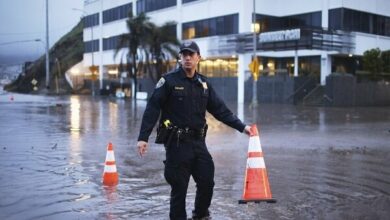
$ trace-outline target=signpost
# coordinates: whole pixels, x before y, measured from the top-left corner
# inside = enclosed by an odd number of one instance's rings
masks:
[[[37,84],[38,82],[34,77],[32,81],[31,82],[31,83],[33,86],[33,90],[36,91],[38,90]]]
[[[91,87],[92,96],[96,95],[95,94],[95,91],[94,84],[97,79],[98,66],[94,65],[93,65],[89,67],[89,69],[91,73],[91,85],[92,89]]]
[[[257,33],[256,32],[256,7],[255,0],[253,0],[253,11],[252,15],[253,35],[253,59],[251,63],[249,64],[249,68],[252,73],[253,77],[252,99],[252,103],[251,106],[255,108],[258,104],[257,97],[257,83],[259,67],[259,64],[256,53],[257,46],[256,41],[257,43],[256,37]]]
[[[252,98],[252,107],[256,107],[258,105],[257,96],[257,82],[259,75],[259,63],[257,57],[255,56],[252,61],[249,65],[249,69],[251,72],[253,77],[253,81]]]

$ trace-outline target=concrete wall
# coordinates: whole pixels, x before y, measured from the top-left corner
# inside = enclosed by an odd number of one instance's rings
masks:
[[[354,76],[347,74],[338,75],[333,74],[326,78],[327,82],[325,89],[325,95],[331,99],[327,104],[330,106],[377,106],[390,105],[390,82],[358,82]],[[317,85],[319,79],[307,77],[299,77],[277,76],[272,77],[264,76],[258,80],[257,87],[257,95],[259,103],[275,103],[296,104]],[[230,101],[235,102],[237,99],[237,78],[209,78],[210,81],[218,95],[225,101]],[[155,84],[151,79],[139,79],[139,91],[147,92],[149,97],[154,90]],[[245,81],[245,102],[249,104],[252,100],[252,90],[253,82],[251,77]]]
[[[258,102],[263,103],[293,103],[293,99],[288,99],[291,94],[292,96],[294,89],[294,82],[293,78],[289,77],[277,76],[273,77],[265,76],[264,77],[260,77],[257,83],[257,94]],[[252,102],[252,97],[253,81],[251,77],[250,79],[246,80],[245,85],[245,102]]]
[[[293,104],[297,103],[315,87],[318,81],[318,79],[310,77],[290,77],[286,75],[279,75],[275,76],[264,76],[260,77],[257,83],[257,92],[258,102],[263,103],[280,103]],[[252,92],[253,84],[252,77],[245,82],[245,102],[252,102]]]
[[[216,77],[217,78],[209,78],[209,80],[217,94],[225,101],[236,101],[237,99],[237,78],[235,77],[224,77],[220,78]],[[148,98],[151,95],[155,87],[156,82],[155,84],[151,79],[140,79],[139,82],[139,91],[148,93]]]
[[[340,75],[333,74],[327,77],[327,82],[325,90],[325,94],[330,98],[329,105],[332,106],[383,106],[390,105],[390,83],[382,81],[378,82],[358,82],[354,76],[348,74],[344,74]]]

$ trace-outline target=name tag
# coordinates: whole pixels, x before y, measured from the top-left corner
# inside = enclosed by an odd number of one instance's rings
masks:
[[[184,87],[176,86],[173,88],[176,90],[184,90]]]

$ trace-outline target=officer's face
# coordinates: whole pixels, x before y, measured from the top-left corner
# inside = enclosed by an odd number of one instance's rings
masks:
[[[183,68],[186,69],[195,70],[197,65],[200,60],[200,55],[197,53],[196,53],[189,51],[185,50],[180,54],[181,58],[181,63]]]

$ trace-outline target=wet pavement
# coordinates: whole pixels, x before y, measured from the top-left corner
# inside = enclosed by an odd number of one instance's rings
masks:
[[[74,96],[60,97],[50,97],[0,93],[0,219],[168,219],[169,197],[169,188],[163,177],[164,148],[152,143],[146,156],[142,159],[137,155],[135,146],[142,114],[146,105],[145,101],[138,101],[136,107],[132,102],[105,97]],[[229,128],[209,116],[208,121],[210,126],[207,142],[216,166],[215,189],[211,209],[213,219],[390,219],[390,107],[331,108],[262,104],[255,110],[229,103],[232,110],[242,117],[246,123],[256,123],[260,130],[260,136],[273,196],[278,201],[275,205],[266,203],[239,205],[237,201],[241,198],[245,171],[248,142],[248,137]],[[102,187],[101,181],[108,142],[113,142],[120,182],[116,188]],[[187,214],[192,210],[195,193],[194,183],[191,179],[187,200]],[[151,140],[156,136],[153,132]]]

